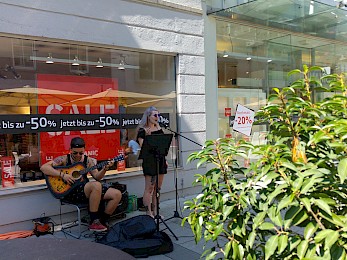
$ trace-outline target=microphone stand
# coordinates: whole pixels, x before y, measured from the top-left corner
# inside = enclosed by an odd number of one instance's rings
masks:
[[[176,151],[175,166],[174,170],[175,186],[175,201],[176,205],[175,206],[174,215],[166,220],[169,220],[174,218],[178,218],[183,219],[183,217],[179,215],[178,210],[178,183],[177,164],[178,160],[179,148],[178,136],[180,136],[186,139],[191,142],[196,144],[202,147],[202,145],[180,134],[172,130],[168,125],[161,123],[159,123],[160,125],[172,133],[173,133],[176,141],[176,145],[177,149]]]

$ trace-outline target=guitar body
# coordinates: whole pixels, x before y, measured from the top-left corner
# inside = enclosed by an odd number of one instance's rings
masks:
[[[46,184],[51,192],[55,198],[60,199],[67,195],[74,187],[78,186],[83,183],[88,183],[87,173],[99,167],[102,167],[108,164],[109,161],[105,161],[100,163],[89,168],[85,168],[84,164],[80,162],[67,166],[57,166],[53,168],[60,169],[63,173],[71,175],[76,179],[73,185],[67,183],[59,176],[55,176],[45,175]],[[117,156],[112,159],[115,162],[122,161],[124,160],[124,156],[122,154]]]
[[[81,183],[85,183],[89,180],[87,180],[87,176],[81,174],[80,172],[85,169],[83,163],[77,163],[67,166],[57,166],[53,168],[60,170],[59,169],[63,172],[63,173],[71,175],[75,178],[75,184],[71,185],[67,183],[59,176],[53,176],[45,175],[46,183],[49,189],[52,193],[55,198],[60,199],[67,195],[73,188],[81,184]]]

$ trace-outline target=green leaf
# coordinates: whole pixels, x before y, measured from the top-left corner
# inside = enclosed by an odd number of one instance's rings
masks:
[[[314,201],[314,205],[315,204],[321,209],[328,213],[330,216],[331,214],[330,206],[324,201],[320,199],[315,199]]]
[[[302,207],[298,206],[292,206],[286,211],[284,219],[284,226],[285,230],[289,228],[291,224],[293,219],[302,209]]]
[[[276,188],[268,197],[268,203],[270,204],[274,198],[275,198],[280,194],[284,192],[285,192],[285,188],[289,187],[288,186],[285,182],[284,184],[282,184],[276,187]]]
[[[239,249],[239,259],[244,259],[244,249],[241,243],[238,245]]]
[[[292,76],[291,75],[300,73],[302,72],[298,69],[297,69],[290,71],[288,74],[288,76]]]
[[[345,158],[341,160],[338,165],[337,172],[338,170],[338,175],[340,179],[340,182],[342,185],[347,177],[347,158]]]
[[[210,158],[206,157],[205,158],[201,158],[198,162],[196,167],[199,168],[200,168],[200,166],[207,162]]]
[[[278,226],[282,226],[283,224],[283,222],[281,214],[277,212],[276,207],[274,204],[273,206],[271,206],[268,210],[268,215],[271,220],[274,224]]]
[[[278,252],[276,253],[280,254],[284,251],[288,244],[288,236],[286,235],[282,235],[279,237],[278,244]]]
[[[311,205],[310,200],[306,197],[302,198],[300,198],[300,200],[303,204],[307,210],[307,211],[311,212],[312,211],[311,209]]]
[[[299,259],[302,259],[306,253],[308,246],[308,242],[307,240],[303,240],[298,246],[297,248],[297,252]]]
[[[255,230],[254,232],[253,230],[249,235],[249,236],[246,242],[246,247],[247,249],[251,249],[253,246],[255,240],[256,234]]]
[[[296,166],[288,161],[283,161],[282,163],[281,161],[281,166],[292,170],[295,172],[299,171],[298,170]]]
[[[331,255],[332,259],[342,260],[346,260],[346,253],[344,249],[345,248],[338,246],[340,247],[336,247],[332,250]]]
[[[240,254],[238,244],[234,239],[232,242],[232,250],[233,252],[232,259],[239,259]]]
[[[261,230],[270,230],[274,229],[275,225],[271,223],[267,222],[265,222],[263,223],[259,226],[260,231]]]
[[[315,242],[318,243],[327,237],[331,235],[334,231],[330,229],[327,229],[323,230],[317,233],[314,239]]]
[[[347,224],[344,223],[346,222],[346,218],[342,216],[337,215],[333,213],[332,214],[332,219],[334,224],[338,226],[343,227]]]
[[[278,244],[278,237],[279,236],[275,235],[269,238],[265,245],[265,260],[268,260],[274,253],[277,248]]]
[[[301,241],[302,240],[298,237],[289,237],[288,242],[289,240],[289,252],[293,251],[299,244]]]
[[[212,238],[215,240],[222,232],[224,227],[223,223],[219,224],[216,228],[215,226],[215,231]]]
[[[273,92],[274,90],[278,95],[279,93],[279,89],[277,88],[273,88]]]
[[[295,226],[298,225],[304,221],[308,218],[308,216],[306,212],[307,211],[301,210],[294,218],[292,224],[293,225]]]
[[[279,203],[277,209],[278,212],[280,212],[280,210],[289,206],[293,199],[293,196],[295,195],[291,194],[290,196],[287,196],[282,199]]]
[[[230,253],[232,242],[233,241],[229,241],[225,246],[224,248],[224,252],[225,258],[229,258],[228,257]]]
[[[295,191],[300,189],[303,183],[303,176],[302,176],[298,178],[292,183],[293,188]]]
[[[257,214],[253,220],[253,230],[257,228],[264,219],[266,215],[266,212],[261,212]]]
[[[318,66],[313,66],[308,69],[309,72],[317,70],[320,71],[322,71],[323,73],[324,69]]]
[[[332,231],[325,239],[325,246],[329,248],[331,248],[334,243],[338,240],[339,236],[340,236],[338,231]]]
[[[256,260],[256,256],[254,254],[250,253],[249,255],[248,253],[246,260]]]
[[[309,222],[306,227],[304,231],[304,236],[305,240],[309,240],[309,239],[316,231],[318,227],[319,226],[315,223],[311,222]]]
[[[223,221],[225,221],[233,210],[234,209],[234,205],[232,206],[228,206],[224,205],[223,208],[222,215],[223,213]]]
[[[303,194],[305,194],[310,191],[312,192],[311,188],[317,183],[319,183],[321,180],[321,178],[318,178],[312,177],[304,181],[303,185],[302,185],[300,193]]]

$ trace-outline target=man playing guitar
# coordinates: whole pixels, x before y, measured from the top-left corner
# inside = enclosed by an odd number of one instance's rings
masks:
[[[89,226],[89,230],[98,232],[107,231],[107,222],[110,217],[117,207],[121,199],[122,195],[120,191],[116,189],[103,186],[100,181],[104,176],[109,167],[114,163],[110,162],[100,170],[92,166],[95,166],[95,160],[85,155],[85,143],[83,139],[79,137],[76,137],[71,140],[70,147],[70,154],[60,156],[42,165],[41,170],[45,175],[52,176],[59,178],[60,177],[67,184],[71,185],[69,192],[62,198],[72,203],[82,203],[89,202],[89,211],[91,222]],[[96,181],[89,182],[87,176],[80,176],[84,180],[77,183],[75,178],[72,174],[68,174],[59,168],[61,166],[67,166],[77,164],[82,162],[85,168],[93,167],[94,168],[89,172]],[[98,212],[101,201],[108,201],[104,212],[100,213]]]

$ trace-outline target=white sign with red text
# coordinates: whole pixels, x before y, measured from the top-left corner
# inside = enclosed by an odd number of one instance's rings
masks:
[[[12,158],[10,157],[1,157],[1,161],[2,179],[2,187],[13,187],[15,182],[14,180],[14,176],[12,164]]]
[[[237,131],[245,135],[250,136],[251,134],[252,126],[254,119],[254,111],[246,107],[239,104],[238,104],[236,108],[235,120],[234,121],[233,126],[233,130]]]

